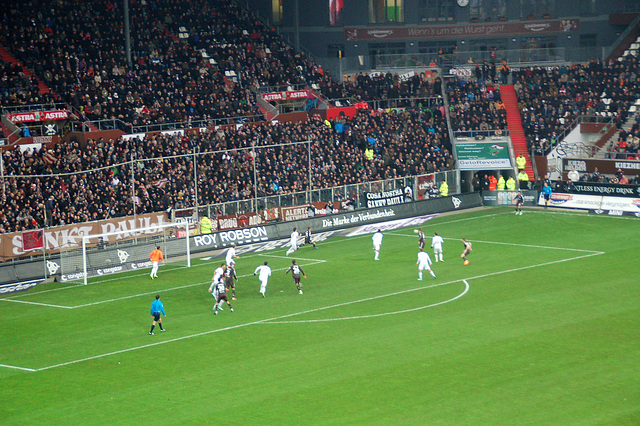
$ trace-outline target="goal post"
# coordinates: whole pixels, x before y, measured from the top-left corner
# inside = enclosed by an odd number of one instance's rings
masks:
[[[61,253],[61,272],[66,281],[81,281],[86,285],[91,277],[110,275],[116,273],[151,268],[150,254],[157,246],[162,250],[165,261],[176,262],[186,262],[186,267],[191,267],[191,260],[189,230],[189,223],[185,222],[169,223],[139,228],[124,230],[119,230],[100,234],[82,235],[78,245]]]

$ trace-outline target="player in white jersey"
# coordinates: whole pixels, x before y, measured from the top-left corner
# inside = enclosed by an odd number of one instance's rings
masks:
[[[290,243],[291,247],[287,250],[286,255],[288,255],[296,251],[297,249],[297,239],[298,239],[300,235],[296,228],[294,228],[292,233],[291,234],[290,239]]]
[[[433,238],[432,236],[432,241],[431,246],[434,250],[434,258],[437,263],[440,259],[440,261],[444,261],[443,256],[443,250],[442,245],[444,241],[443,238],[436,233],[435,232]]]
[[[257,267],[254,272],[254,276],[258,275],[261,283],[260,292],[263,298],[265,297],[266,289],[268,284],[268,280],[271,275],[271,269],[268,265],[268,261],[265,261],[264,264]]]
[[[428,270],[432,277],[435,279],[436,277],[435,273],[432,271],[430,266],[432,262],[428,254],[421,248],[418,254],[416,265],[417,263],[419,271],[419,276],[418,280],[422,280],[423,270]]]
[[[226,255],[226,263],[227,265],[231,265],[232,262],[235,263],[234,258],[238,258],[238,256],[236,254],[236,244],[232,244],[234,245],[228,249]]]
[[[375,254],[374,260],[379,260],[379,255],[383,239],[383,235],[380,229],[377,229],[379,230],[375,233],[374,233],[372,237],[373,247]]]

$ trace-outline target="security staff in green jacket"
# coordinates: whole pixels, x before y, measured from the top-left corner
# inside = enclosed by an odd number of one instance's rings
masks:
[[[529,177],[525,170],[521,170],[518,174],[518,180],[520,183],[520,189],[528,189],[529,187]]]
[[[210,219],[206,216],[203,216],[201,220],[200,226],[201,234],[210,234],[211,232],[212,227],[212,223]]]
[[[505,188],[505,180],[503,176],[501,175],[500,174],[497,183],[497,190],[504,190]]]
[[[516,182],[514,178],[513,177],[509,177],[506,182],[506,188],[507,190],[512,191],[516,189]]]
[[[443,181],[440,186],[439,191],[440,189],[440,195],[441,197],[445,197],[448,196],[449,188],[448,190],[448,185],[446,181]]]

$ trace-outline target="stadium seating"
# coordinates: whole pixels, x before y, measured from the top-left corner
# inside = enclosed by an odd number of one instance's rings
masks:
[[[452,169],[453,164],[445,121],[439,113],[427,114],[423,111],[384,112],[364,110],[352,118],[340,118],[343,131],[339,133],[318,118],[303,122],[264,124],[234,128],[194,136],[166,135],[152,135],[144,139],[90,140],[83,149],[77,142],[60,143],[50,152],[45,149],[23,152],[18,148],[3,153],[7,175],[44,175],[65,173],[65,177],[11,178],[7,190],[7,202],[0,211],[0,232],[8,232],[115,217],[132,215],[134,198],[137,213],[164,211],[170,208],[186,208],[195,205],[192,160],[193,146],[197,145],[201,153],[218,151],[214,154],[200,154],[198,158],[199,191],[199,205],[254,198],[256,192],[260,197],[308,190],[310,175],[312,188],[322,188]],[[248,151],[238,149],[249,147],[254,143],[265,148],[257,150],[257,187],[253,186],[253,161]],[[131,156],[142,160],[136,162],[136,199],[132,195],[129,180],[131,175],[130,162]],[[312,169],[308,168],[309,154],[306,143],[295,147],[281,147],[280,143],[311,140]],[[373,139],[377,154],[369,161],[364,155],[364,148],[369,147]],[[50,221],[45,221],[44,208],[51,197]]]

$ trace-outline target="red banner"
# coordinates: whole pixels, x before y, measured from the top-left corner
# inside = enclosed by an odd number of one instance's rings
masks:
[[[67,111],[63,110],[57,110],[53,111],[48,111],[28,112],[12,114],[8,114],[7,118],[14,123],[30,122],[47,121],[51,121],[68,119],[69,115]]]
[[[27,251],[37,249],[42,249],[44,246],[44,233],[42,229],[38,229],[40,230],[24,231],[23,230],[22,234],[23,251]]]
[[[213,221],[214,225],[211,231],[223,231],[243,227],[264,225],[264,221],[261,215],[251,212],[253,213],[247,213],[232,215],[222,216],[218,216],[216,221]]]
[[[429,198],[427,192],[433,187],[434,183],[434,174],[419,176],[417,179],[417,199],[420,200]]]
[[[263,99],[268,102],[281,101],[302,99],[306,99],[310,96],[306,90],[300,90],[298,91],[277,92],[262,94]]]

